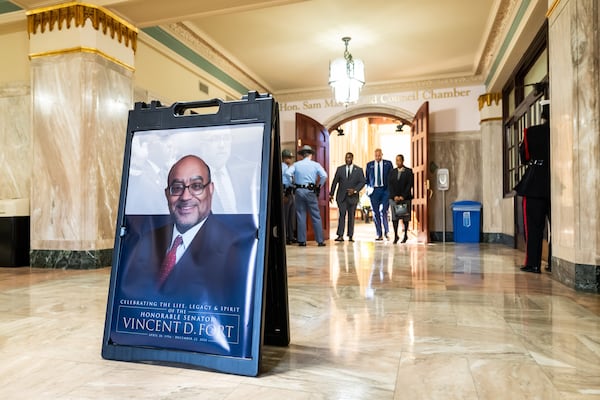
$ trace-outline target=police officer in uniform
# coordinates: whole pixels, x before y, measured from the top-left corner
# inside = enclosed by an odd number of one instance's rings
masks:
[[[322,224],[318,203],[318,194],[321,185],[324,185],[327,179],[327,174],[323,167],[318,163],[312,160],[314,151],[310,145],[304,145],[297,153],[304,158],[296,162],[286,170],[286,175],[294,182],[295,192],[295,200],[297,220],[297,239],[300,246],[306,246],[306,233],[307,223],[306,218],[307,210],[310,214],[313,228],[318,246],[325,246]]]
[[[293,183],[290,178],[286,173],[287,169],[293,164],[293,154],[290,150],[284,149],[282,152],[282,172],[283,194],[284,227],[284,231],[286,235],[286,243],[291,244],[297,242],[295,234],[296,216],[295,200]]]
[[[525,263],[520,269],[525,272],[540,273],[541,269],[542,245],[544,229],[546,222],[546,217],[550,222],[550,140],[549,117],[549,105],[545,103],[542,107],[541,119],[543,124],[525,128],[523,140],[519,146],[521,162],[527,165],[527,169],[521,180],[515,188],[516,192],[523,197],[523,207],[526,247],[526,254]],[[548,272],[551,267],[547,267]]]

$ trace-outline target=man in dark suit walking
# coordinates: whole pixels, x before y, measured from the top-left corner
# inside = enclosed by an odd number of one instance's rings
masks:
[[[382,241],[384,233],[387,240],[389,231],[388,218],[388,212],[389,204],[388,199],[389,195],[388,188],[388,174],[394,168],[391,161],[382,159],[383,154],[381,148],[375,149],[375,160],[368,162],[366,166],[367,194],[369,194],[373,212],[373,217],[375,224],[377,236],[375,240]]]
[[[546,219],[550,220],[550,140],[549,117],[549,105],[543,105],[541,114],[542,124],[529,127],[525,129],[523,139],[519,146],[521,162],[528,165],[522,179],[515,188],[516,192],[523,197],[523,209],[526,245],[526,254],[525,263],[520,269],[526,272],[541,273],[542,244]]]
[[[345,156],[345,164],[338,167],[333,179],[330,192],[330,203],[333,199],[337,189],[337,195],[335,196],[339,212],[339,218],[337,230],[337,237],[334,241],[344,241],[343,237],[346,215],[348,219],[347,232],[350,241],[353,242],[354,225],[355,213],[359,199],[359,193],[365,184],[365,177],[362,168],[358,167],[353,164],[353,154],[349,151]]]

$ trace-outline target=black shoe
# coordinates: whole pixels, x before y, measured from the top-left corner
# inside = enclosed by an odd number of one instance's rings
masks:
[[[393,243],[394,244],[395,244],[399,241],[399,237],[397,236],[395,236]]]
[[[541,273],[540,268],[536,268],[531,266],[523,266],[519,268],[521,269],[520,270],[524,272],[528,272],[540,274]]]
[[[386,232],[385,237],[386,238],[384,239],[389,240],[388,234]]]
[[[402,239],[401,243],[406,243],[407,239],[408,239],[407,236],[404,236],[403,241]]]
[[[382,241],[383,239],[383,237],[381,236],[378,237],[374,240],[378,241]]]
[[[306,242],[300,242],[299,241],[298,246],[302,247],[306,247]]]
[[[349,240],[348,238],[349,242],[354,242],[353,237],[351,236],[349,236]]]
[[[319,242],[318,245],[318,247],[323,247],[327,245],[323,242]]]
[[[343,242],[344,240],[342,236],[339,236],[334,240],[338,242]]]

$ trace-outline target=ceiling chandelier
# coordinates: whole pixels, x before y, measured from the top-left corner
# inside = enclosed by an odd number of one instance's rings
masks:
[[[332,88],[333,94],[336,102],[346,105],[354,103],[358,100],[360,91],[365,82],[364,75],[364,63],[358,59],[354,59],[348,50],[348,42],[352,39],[349,37],[343,37],[342,40],[345,45],[345,49],[343,58],[338,58],[330,62],[329,71],[329,84]]]

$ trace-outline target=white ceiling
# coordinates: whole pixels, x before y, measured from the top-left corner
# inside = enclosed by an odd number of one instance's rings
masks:
[[[344,49],[342,37],[351,36],[349,49],[353,57],[364,60],[367,85],[391,85],[406,82],[467,77],[473,79],[485,72],[486,62],[489,58],[492,29],[508,1],[502,0],[170,0],[98,0],[90,3],[105,7],[140,28],[182,22],[221,52],[234,60],[251,76],[273,93],[288,93],[326,89],[327,85],[329,60],[342,56]],[[63,1],[15,0],[13,3],[26,10],[57,4]]]

